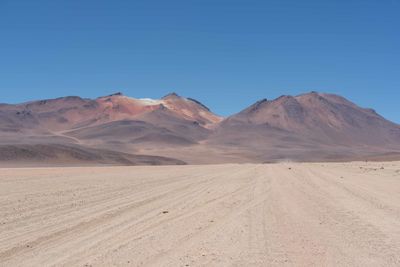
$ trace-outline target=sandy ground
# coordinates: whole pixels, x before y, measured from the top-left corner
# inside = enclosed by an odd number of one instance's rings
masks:
[[[288,163],[264,165],[243,164],[200,166],[149,167],[50,168],[24,169],[0,169],[0,266],[206,266],[400,266],[400,163],[328,163],[300,164]]]

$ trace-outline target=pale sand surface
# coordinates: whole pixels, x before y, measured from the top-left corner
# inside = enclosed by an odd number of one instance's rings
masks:
[[[400,162],[376,163],[355,162],[351,163],[287,163],[264,165],[238,164],[195,166],[147,167],[108,167],[0,169],[0,266],[358,266],[400,266]]]

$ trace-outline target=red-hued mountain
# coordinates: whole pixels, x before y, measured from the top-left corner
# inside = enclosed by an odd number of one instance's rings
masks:
[[[78,97],[68,97],[30,102],[14,105],[0,104],[0,144],[8,147],[6,155],[3,148],[3,157],[16,159],[27,146],[31,155],[39,146],[42,150],[49,147],[54,154],[79,158],[80,153],[70,153],[70,151],[102,151],[103,155],[120,152],[123,159],[129,154],[147,154],[169,158],[174,158],[192,163],[239,162],[258,162],[284,160],[315,161],[322,160],[346,160],[376,158],[384,158],[389,154],[391,159],[400,154],[400,126],[385,119],[372,110],[362,108],[340,96],[313,92],[297,96],[283,96],[271,101],[263,99],[240,112],[224,119],[214,114],[205,106],[194,99],[181,97],[174,93],[169,94],[161,99],[138,99],[125,96],[120,93],[94,99],[85,99]],[[163,158],[161,164],[169,161]],[[108,160],[102,159],[101,164]]]
[[[83,99],[79,97],[65,97],[54,99],[36,101],[15,105],[0,105],[1,122],[2,129],[11,131],[39,129],[46,131],[57,131],[96,125],[113,121],[139,118],[145,114],[151,114],[152,112],[167,113],[171,116],[190,121],[195,121],[205,128],[214,123],[219,122],[221,118],[213,114],[203,105],[197,101],[181,97],[174,93],[170,94],[159,100],[147,99],[137,99],[125,96],[120,93],[94,99]]]
[[[158,146],[185,146],[195,144],[199,141],[205,139],[210,133],[209,127],[223,119],[215,115],[206,107],[196,100],[181,97],[174,93],[168,95],[159,100],[147,99],[137,99],[125,96],[120,93],[94,99],[85,99],[78,97],[65,97],[54,99],[35,101],[14,105],[0,104],[0,145],[53,144],[69,144],[94,147],[103,149],[122,150],[129,153],[137,152],[139,147]]]

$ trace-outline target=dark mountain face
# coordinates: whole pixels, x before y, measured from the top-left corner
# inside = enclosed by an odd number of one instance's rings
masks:
[[[25,144],[71,144],[111,150],[118,150],[130,153],[134,151],[149,151],[153,154],[168,151],[169,155],[185,160],[184,151],[192,157],[201,149],[203,158],[208,152],[226,156],[233,154],[238,158],[256,162],[282,159],[307,160],[345,160],[370,155],[390,153],[400,151],[400,126],[386,120],[373,110],[361,108],[341,96],[313,92],[297,96],[283,96],[271,101],[264,99],[259,101],[240,112],[223,120],[195,99],[181,97],[174,92],[160,99],[138,99],[127,97],[119,93],[95,99],[84,99],[76,96],[36,101],[16,105],[0,104],[0,145]],[[212,156],[200,162],[215,162]]]

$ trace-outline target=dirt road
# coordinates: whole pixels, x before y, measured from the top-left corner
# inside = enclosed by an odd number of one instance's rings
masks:
[[[304,164],[285,163],[266,165],[240,164],[204,166],[65,168],[11,169],[0,169],[0,266],[206,266],[400,266],[400,163],[324,163]]]

